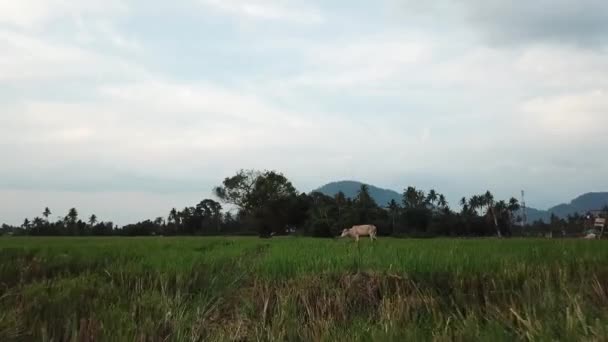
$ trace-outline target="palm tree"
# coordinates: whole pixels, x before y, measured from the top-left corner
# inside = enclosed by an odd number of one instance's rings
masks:
[[[508,210],[512,212],[518,211],[521,207],[517,199],[512,197],[509,201],[508,206]]]
[[[47,207],[46,207],[43,213],[43,216],[48,223],[48,217],[52,214],[49,208]]]
[[[438,201],[438,205],[443,208],[447,208],[448,207],[448,203],[444,195],[440,193]]]
[[[446,198],[443,194],[439,194],[439,196],[437,202],[438,206],[445,216],[446,215],[450,213],[450,211],[449,205]]]
[[[437,192],[433,189],[431,189],[428,194],[425,201],[433,207],[435,206],[435,201],[437,201],[438,197],[438,196]]]
[[[466,215],[470,214],[469,213],[469,208],[470,210],[468,199],[467,201],[466,197],[462,197],[459,204],[460,204],[461,208],[462,206],[461,214]]]
[[[71,208],[68,213],[66,217],[66,221],[69,223],[74,224],[78,221],[78,213],[76,209],[75,208]]]
[[[470,210],[474,213],[477,213],[477,210],[482,206],[483,202],[481,197],[477,195],[473,195],[469,200],[469,206]]]
[[[403,204],[406,209],[411,209],[416,208],[418,209],[424,207],[426,200],[425,193],[416,189],[415,187],[410,186],[404,191],[403,196]]]
[[[178,225],[179,217],[177,210],[174,208],[172,208],[169,214],[168,218],[168,222],[171,223]]]
[[[497,216],[495,212],[495,208],[494,197],[490,191],[488,190],[482,197],[482,203],[486,205],[487,207],[487,213],[490,213],[493,219],[495,227],[497,232],[497,236],[502,239],[502,235],[500,231],[498,223]]]
[[[97,222],[97,218],[95,214],[93,214],[89,219],[89,224],[91,227],[95,225]]]
[[[39,233],[40,233],[45,222],[42,218],[36,216],[32,222],[32,225],[33,229]]]
[[[460,205],[463,207],[467,205],[468,202],[467,201],[466,197],[462,197],[460,201]]]

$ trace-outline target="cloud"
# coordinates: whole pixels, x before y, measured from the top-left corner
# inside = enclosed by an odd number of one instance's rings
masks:
[[[11,82],[40,81],[54,79],[63,79],[78,78],[96,81],[106,81],[114,79],[124,79],[130,77],[145,77],[146,72],[141,66],[124,59],[107,54],[102,54],[76,45],[63,42],[53,42],[49,39],[45,39],[35,35],[19,33],[0,29],[0,81]]]
[[[124,13],[129,10],[125,3],[119,0],[81,0],[77,1],[55,0],[47,0],[43,1],[33,0],[20,0],[18,1],[4,1],[0,2],[0,24],[5,24],[17,27],[29,29],[40,29],[45,25],[55,20],[67,17],[73,19],[80,17],[91,15],[110,14]]]
[[[546,41],[570,43],[585,45],[591,44],[606,43],[608,37],[604,34],[608,29],[608,2],[601,0],[543,0],[519,2],[492,0],[470,0],[463,2],[472,23],[485,30],[485,34],[489,40],[494,41],[511,43],[535,41]]]
[[[320,86],[326,88],[350,88],[365,85],[373,86],[375,84],[402,76],[404,72],[424,63],[425,59],[429,59],[433,53],[430,44],[418,38],[406,37],[397,38],[393,37],[362,37],[356,42],[342,42],[323,45],[319,44],[310,46],[303,51],[305,58],[311,67],[303,70],[302,74],[291,80],[292,85],[311,86]]]
[[[533,43],[546,42],[572,44],[582,46],[604,46],[608,41],[605,33],[608,29],[608,2],[601,0],[547,0],[525,1],[485,0],[443,0],[424,3],[408,0],[396,0],[402,7],[401,11],[410,17],[420,17],[424,15],[434,19],[443,21],[448,25],[457,26],[462,29],[458,24],[463,22],[470,26],[490,44],[509,45],[519,45]],[[443,29],[451,29],[445,25]]]
[[[605,132],[605,127],[608,126],[608,91],[604,89],[599,89],[590,92],[575,94],[569,94],[536,98],[528,101],[523,104],[523,112],[530,116],[532,120],[540,130],[568,139],[568,143],[572,143],[573,139],[580,139],[597,142],[598,140],[606,143]]]
[[[294,6],[290,1],[282,1],[260,0],[251,1],[243,0],[198,0],[204,5],[209,8],[225,13],[237,16],[243,18],[266,21],[283,21],[304,24],[317,24],[323,21],[323,17],[319,11],[315,9]]]

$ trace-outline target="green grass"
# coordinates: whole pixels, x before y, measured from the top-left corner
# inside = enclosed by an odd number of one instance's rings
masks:
[[[166,341],[283,340],[297,341],[412,340],[461,341],[481,340],[496,341],[528,340],[539,341],[603,341],[608,339],[608,244],[604,241],[560,240],[505,240],[483,239],[461,240],[413,240],[381,239],[375,243],[301,238],[159,238],[0,238],[0,341]]]

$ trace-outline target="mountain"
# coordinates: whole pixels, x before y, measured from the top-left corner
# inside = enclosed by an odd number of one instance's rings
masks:
[[[556,206],[549,209],[548,212],[551,212],[560,217],[565,217],[569,214],[573,214],[577,212],[584,215],[587,211],[596,210],[600,210],[607,206],[608,206],[608,192],[592,192],[580,196],[571,201],[569,204],[561,204]]]
[[[528,222],[531,223],[538,220],[549,222],[552,213],[561,218],[566,218],[567,216],[575,213],[584,214],[589,211],[602,209],[608,205],[608,192],[593,192],[584,194],[576,198],[567,204],[562,204],[552,207],[547,210],[540,210],[533,208],[527,208]],[[353,181],[339,181],[327,184],[319,188],[315,191],[331,196],[333,196],[342,190],[346,197],[355,198],[360,188],[364,183]],[[379,188],[368,184],[372,198],[379,204],[383,206],[390,202],[393,199],[399,203],[402,203],[402,194],[392,190]]]
[[[313,191],[322,193],[329,196],[335,196],[338,192],[342,191],[346,197],[355,198],[363,183],[355,181],[340,181],[327,184]],[[386,206],[393,198],[397,203],[401,203],[402,199],[402,195],[397,192],[392,190],[379,188],[375,186],[367,184],[369,187],[370,196],[381,206]]]
[[[527,208],[528,218],[528,222],[532,223],[533,222],[540,219],[546,222],[550,221],[551,213],[561,218],[565,218],[569,215],[576,214],[574,213],[584,214],[590,211],[603,209],[604,207],[608,206],[608,192],[593,192],[584,194],[576,198],[567,204],[560,204],[550,208],[547,210],[539,210],[532,208]]]
[[[550,222],[551,213],[549,211],[534,209],[536,208],[528,208],[526,209],[527,215],[527,222],[531,224],[532,223],[536,221],[541,220],[545,222]],[[522,211],[521,210],[515,215],[519,216],[522,216]]]

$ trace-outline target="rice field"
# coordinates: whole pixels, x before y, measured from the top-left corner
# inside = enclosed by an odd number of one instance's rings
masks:
[[[426,240],[380,238],[377,242],[303,238],[154,238],[0,238],[0,341],[391,341],[528,341],[608,341],[608,243],[603,241],[563,240],[430,239]]]

